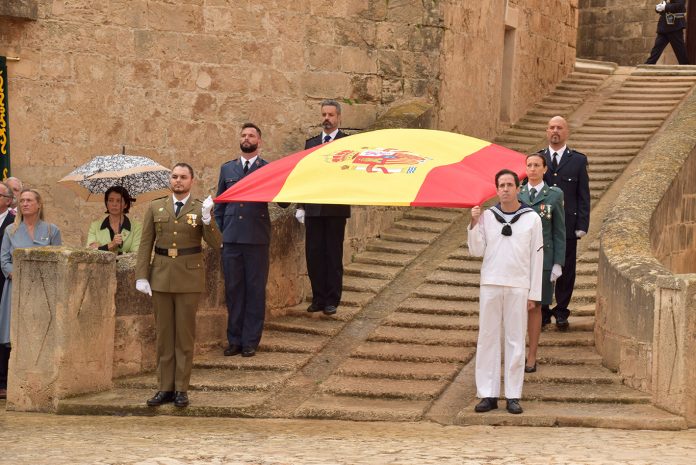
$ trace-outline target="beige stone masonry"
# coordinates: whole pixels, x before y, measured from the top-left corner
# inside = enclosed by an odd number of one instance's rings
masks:
[[[64,247],[43,247],[27,249],[17,249],[14,253],[14,264],[12,297],[11,341],[13,349],[9,367],[7,410],[54,412],[59,401],[82,393],[106,390],[112,388],[112,368],[115,312],[114,301],[116,282],[112,279],[103,279],[114,274],[115,262],[113,254],[89,250],[80,250]]]
[[[696,192],[695,176],[696,158],[696,94],[691,93],[662,132],[657,134],[645,148],[639,166],[624,187],[602,228],[598,282],[595,332],[596,344],[606,366],[619,372],[628,385],[652,394],[654,405],[685,417],[691,426],[696,425],[696,345],[692,336],[696,333],[696,275],[682,273],[695,272],[692,261],[688,270],[679,257],[689,256],[693,243],[674,226],[690,227],[693,222],[690,199]]]

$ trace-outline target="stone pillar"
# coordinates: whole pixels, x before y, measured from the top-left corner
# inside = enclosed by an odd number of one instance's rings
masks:
[[[11,338],[12,350],[9,368],[7,410],[55,412],[60,399],[83,393],[110,389],[112,385],[115,315],[114,295],[116,288],[114,254],[90,250],[61,247],[26,248],[14,251],[14,264],[12,296]]]

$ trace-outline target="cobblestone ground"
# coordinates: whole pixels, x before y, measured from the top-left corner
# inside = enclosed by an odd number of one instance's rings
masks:
[[[330,421],[153,417],[79,417],[32,414],[5,413],[3,408],[0,417],[0,463],[16,465],[33,464],[130,464],[153,465],[206,464],[259,465],[314,464],[459,464],[633,464],[696,464],[696,430],[665,432],[570,428],[476,427],[443,426],[433,423],[365,423]]]

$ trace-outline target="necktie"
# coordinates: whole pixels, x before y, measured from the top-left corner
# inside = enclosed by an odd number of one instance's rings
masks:
[[[329,135],[325,135],[323,141],[323,143],[327,143],[331,141],[331,136]]]
[[[553,153],[552,162],[552,168],[555,172],[557,170],[558,166],[558,153],[556,152]]]
[[[532,188],[529,189],[529,193],[530,201],[534,201],[537,191],[536,189],[532,187]]]
[[[249,160],[246,160],[244,165],[243,170],[244,174],[248,174],[247,173],[249,169]]]
[[[175,212],[175,216],[178,216],[180,212],[182,207],[183,207],[184,203],[180,201],[178,201],[175,203],[176,207]]]

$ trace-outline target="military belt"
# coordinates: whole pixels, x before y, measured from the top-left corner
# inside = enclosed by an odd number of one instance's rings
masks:
[[[198,246],[199,247],[194,247],[181,249],[173,248],[166,248],[154,247],[155,254],[159,255],[168,256],[174,258],[180,255],[190,255],[200,253],[202,252],[202,247]]]

